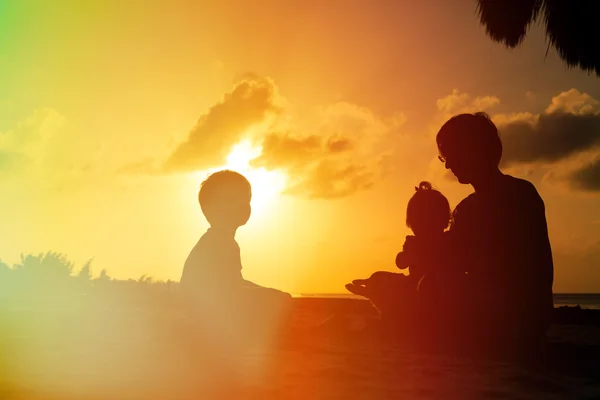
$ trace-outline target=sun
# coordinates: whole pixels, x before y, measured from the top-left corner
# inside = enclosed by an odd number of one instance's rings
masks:
[[[260,156],[262,152],[262,147],[254,145],[250,140],[244,140],[233,146],[226,159],[226,163],[222,166],[205,171],[201,175],[203,178],[216,171],[227,169],[237,172],[245,176],[251,184],[252,188],[252,205],[253,213],[257,213],[273,204],[285,189],[288,178],[284,172],[280,171],[271,171],[262,167],[258,168],[251,167],[251,161]]]

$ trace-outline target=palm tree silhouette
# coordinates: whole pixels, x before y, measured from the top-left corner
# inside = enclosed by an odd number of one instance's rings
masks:
[[[477,12],[488,36],[493,40],[504,44],[509,48],[514,48],[521,44],[524,39],[531,24],[537,21],[543,21],[548,41],[548,51],[551,46],[555,48],[561,58],[570,67],[578,67],[587,72],[600,76],[600,32],[595,24],[597,17],[594,6],[596,2],[592,1],[576,0],[571,1],[561,0],[477,0]]]

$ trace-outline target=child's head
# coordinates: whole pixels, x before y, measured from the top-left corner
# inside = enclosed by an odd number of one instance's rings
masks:
[[[406,224],[416,235],[442,232],[448,227],[451,217],[451,211],[449,203],[445,196],[437,190],[433,189],[431,183],[427,182],[421,182],[418,187],[415,187],[416,192],[408,202]]]
[[[223,170],[211,174],[202,184],[199,193],[198,198],[202,211],[209,223],[212,227],[235,228],[246,224],[249,219],[251,212],[251,208],[250,203],[252,194],[250,182],[242,175],[236,172],[228,170]]]

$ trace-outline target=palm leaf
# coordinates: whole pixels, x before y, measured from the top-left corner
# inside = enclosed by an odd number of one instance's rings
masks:
[[[600,76],[600,32],[595,25],[597,2],[589,0],[477,0],[477,11],[481,24],[485,27],[487,35],[493,40],[503,44],[509,48],[514,48],[521,44],[524,39],[531,24],[537,21],[544,24],[549,47],[553,47],[565,63],[570,67],[578,67],[583,70]]]

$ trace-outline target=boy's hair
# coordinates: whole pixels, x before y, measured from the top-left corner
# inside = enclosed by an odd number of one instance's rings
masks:
[[[223,170],[211,174],[201,185],[198,196],[198,199],[203,213],[211,224],[221,215],[226,214],[230,205],[236,201],[246,201],[250,202],[252,194],[251,185],[249,181],[242,175],[236,172],[229,170]]]
[[[495,166],[499,165],[502,155],[502,144],[496,126],[485,112],[478,112],[473,114],[460,114],[452,117],[442,126],[437,135],[436,139],[441,155],[445,157],[444,150],[451,147],[460,147],[465,154],[472,151],[480,153],[490,160]]]
[[[416,192],[408,202],[406,223],[409,228],[414,230],[415,227],[424,226],[428,226],[442,231],[446,229],[450,223],[452,214],[448,200],[442,193],[437,190],[433,189],[430,182],[423,181],[415,188]]]

